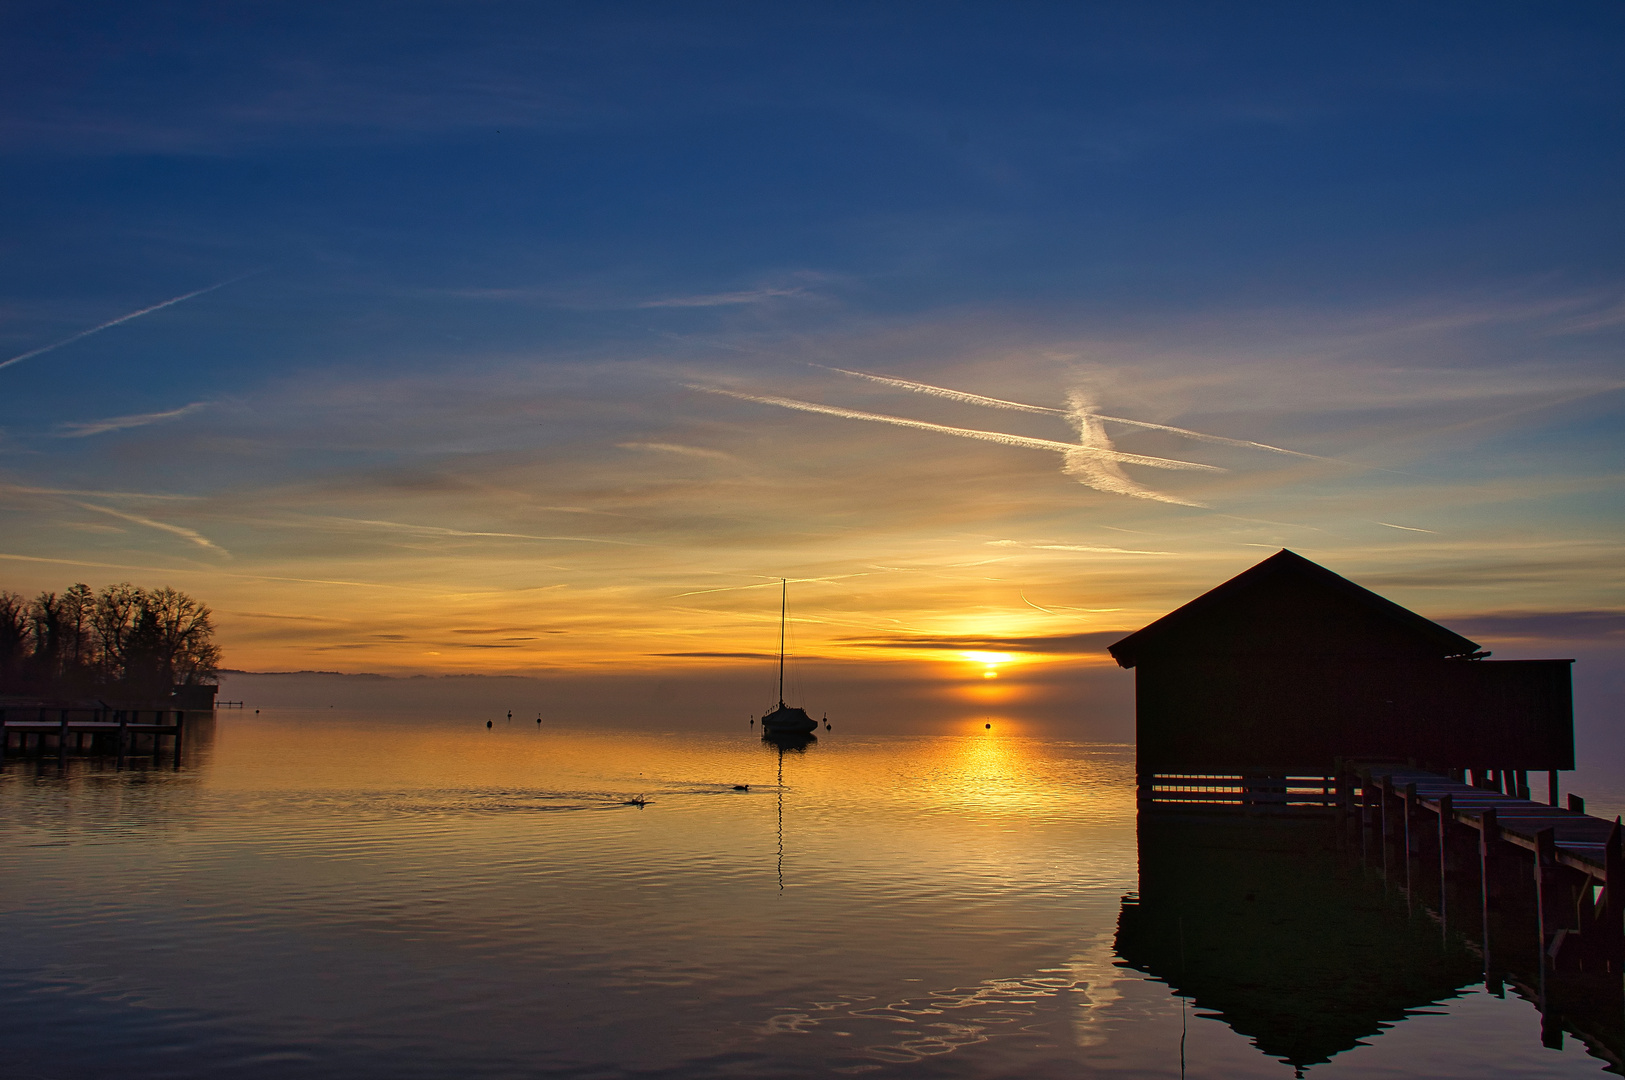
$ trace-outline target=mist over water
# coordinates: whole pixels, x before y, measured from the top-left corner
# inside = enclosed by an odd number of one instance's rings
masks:
[[[1291,1076],[1244,1035],[1119,959],[1119,920],[1139,885],[1131,747],[979,727],[926,735],[825,732],[805,751],[780,754],[747,730],[687,734],[498,715],[385,718],[337,708],[222,712],[212,736],[196,740],[182,769],[114,768],[105,760],[8,759],[0,776],[0,903],[6,935],[0,994],[8,1024],[7,1071],[19,1076],[480,1077],[535,1076],[1178,1076],[1183,1029],[1186,1076]],[[1313,1076],[1593,1076],[1603,1067],[1574,1040],[1562,1052],[1542,1048],[1536,1009],[1515,997],[1495,999],[1471,986],[1313,1070]]]

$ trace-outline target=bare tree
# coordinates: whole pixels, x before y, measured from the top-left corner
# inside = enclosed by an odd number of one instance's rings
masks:
[[[96,603],[95,597],[89,586],[77,582],[62,595],[59,611],[60,658],[63,674],[75,681],[83,680],[89,673],[95,655],[95,644],[92,634],[92,624]]]
[[[217,673],[220,654],[212,640],[213,630],[211,612],[207,607],[185,594],[171,588],[165,587],[145,592],[141,597],[126,649],[125,681],[166,689],[175,685],[192,685],[212,681]]]
[[[97,594],[79,582],[60,595],[46,591],[30,601],[10,592],[0,592],[0,691],[39,693],[84,693],[97,685],[145,695],[167,696],[174,686],[214,683],[222,655],[214,642],[210,608],[171,587],[145,590],[126,582],[109,586]]]
[[[96,640],[97,662],[102,680],[115,683],[124,677],[127,651],[130,637],[144,594],[142,590],[125,582],[106,587],[98,594],[91,620]]]
[[[61,673],[62,636],[60,632],[61,625],[62,603],[55,592],[41,592],[29,605],[32,635],[32,660],[38,678],[45,682],[54,683]]]
[[[11,686],[21,677],[26,662],[30,656],[30,643],[31,625],[28,612],[28,602],[20,595],[7,591],[0,591],[0,686]]]

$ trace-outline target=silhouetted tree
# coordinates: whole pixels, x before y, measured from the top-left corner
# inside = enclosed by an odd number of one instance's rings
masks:
[[[218,669],[219,651],[212,641],[213,629],[210,609],[183,593],[166,587],[141,594],[126,646],[125,663],[125,682],[164,691],[176,685],[194,685],[212,680]]]
[[[112,584],[97,594],[80,582],[61,594],[42,592],[30,602],[11,592],[0,592],[0,692],[82,694],[94,689],[151,697],[167,695],[173,686],[213,683],[222,657],[213,640],[212,615],[207,606],[170,587],[146,590],[128,583]]]
[[[129,639],[143,595],[142,590],[126,582],[108,586],[97,597],[91,621],[96,640],[98,668],[102,680],[109,683],[116,682],[123,678]]]
[[[24,670],[31,657],[31,626],[27,601],[20,595],[7,591],[0,591],[0,686],[11,686],[24,677]]]

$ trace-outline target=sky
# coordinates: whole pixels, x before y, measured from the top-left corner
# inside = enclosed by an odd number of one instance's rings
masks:
[[[1207,4],[17,3],[0,9],[0,586],[24,593],[120,581],[180,587],[213,607],[228,667],[406,674],[756,670],[778,648],[779,579],[789,579],[792,651],[850,671],[902,665],[971,678],[1110,663],[1100,648],[1285,546],[1509,655],[1581,655],[1625,671],[1621,476],[1625,443],[1625,10],[1613,3]]]

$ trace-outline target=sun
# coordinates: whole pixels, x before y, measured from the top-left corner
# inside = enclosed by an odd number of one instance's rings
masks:
[[[1006,653],[982,651],[966,651],[961,654],[968,662],[983,665],[982,677],[988,679],[997,677],[1000,666],[1008,663],[1014,659],[1013,654]]]

